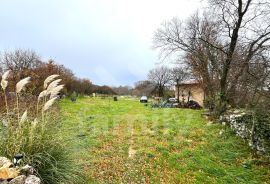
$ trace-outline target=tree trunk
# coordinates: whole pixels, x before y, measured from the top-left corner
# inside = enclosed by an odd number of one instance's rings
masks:
[[[238,33],[241,26],[243,15],[241,12],[241,5],[240,5],[239,14],[238,20],[232,34],[230,45],[228,52],[227,57],[225,61],[223,69],[222,74],[220,81],[220,100],[219,104],[220,106],[219,113],[221,114],[226,111],[227,103],[227,79],[231,65],[231,61],[232,62],[235,49],[238,39]]]
[[[180,87],[178,82],[177,85],[177,102],[180,102]]]
[[[163,97],[163,88],[160,84],[158,88],[158,93],[159,97]]]
[[[219,107],[218,111],[220,111],[217,113],[221,114],[225,112],[227,107],[227,79],[229,68],[231,66],[227,65],[224,68],[222,78],[221,76],[220,83],[220,92]]]

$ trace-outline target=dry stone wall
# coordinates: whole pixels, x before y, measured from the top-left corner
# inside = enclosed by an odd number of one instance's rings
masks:
[[[40,184],[41,182],[40,178],[34,175],[34,168],[28,165],[26,165],[22,167],[14,167],[13,163],[7,158],[5,157],[0,157],[0,184]]]
[[[269,154],[270,142],[270,126],[269,122],[258,121],[256,117],[253,112],[242,110],[231,110],[226,113],[226,115],[221,116],[219,120],[223,123],[221,124],[226,124],[230,126],[232,130],[236,133],[237,136],[239,136],[248,142],[249,146],[253,149],[260,153]]]

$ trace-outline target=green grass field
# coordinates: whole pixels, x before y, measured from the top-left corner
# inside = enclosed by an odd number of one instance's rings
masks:
[[[73,103],[68,99],[61,101],[61,109],[63,117],[63,134],[70,143],[74,157],[77,160],[78,164],[82,164],[89,183],[195,183],[259,183],[270,183],[270,168],[269,163],[261,157],[254,156],[248,146],[239,138],[233,135],[229,130],[225,130],[225,133],[219,134],[224,127],[218,124],[208,124],[207,120],[203,119],[201,116],[202,111],[185,109],[153,109],[138,102],[138,100],[130,99],[120,99],[116,102],[109,98],[104,99],[96,98],[88,98],[84,97]]]

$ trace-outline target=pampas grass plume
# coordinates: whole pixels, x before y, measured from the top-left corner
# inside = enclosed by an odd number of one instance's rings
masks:
[[[8,85],[8,81],[7,80],[3,80],[2,78],[1,82],[1,86],[3,90],[6,90],[6,88]]]
[[[62,80],[63,79],[58,79],[56,80],[55,80],[48,85],[47,90],[49,94],[54,88],[58,86],[58,85]]]
[[[43,90],[39,95],[38,97],[38,101],[40,101],[40,99],[46,96],[47,96],[47,90]]]
[[[10,74],[10,70],[6,71],[2,76],[2,80],[7,80]]]
[[[57,86],[51,90],[50,95],[50,99],[51,99],[57,96],[64,87],[64,85],[60,85],[58,86]]]
[[[27,83],[28,84],[30,81],[30,77],[27,77],[19,81],[16,85],[16,93],[20,93]]]
[[[7,71],[2,75],[1,84],[2,89],[5,90],[8,84],[8,81],[7,80],[9,76],[10,72],[10,70]]]
[[[24,123],[27,119],[27,109],[23,114],[20,120],[20,124]]]
[[[44,89],[46,89],[47,88],[49,83],[53,81],[55,78],[59,77],[59,75],[55,74],[48,76],[44,81]]]
[[[46,102],[43,108],[43,110],[44,112],[48,110],[49,108],[50,110],[50,108],[54,103],[58,97],[55,97],[51,99]]]

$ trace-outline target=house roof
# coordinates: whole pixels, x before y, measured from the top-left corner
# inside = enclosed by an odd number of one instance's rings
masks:
[[[200,84],[198,80],[194,79],[190,79],[188,80],[182,81],[179,85],[179,86],[184,85],[195,85]]]

